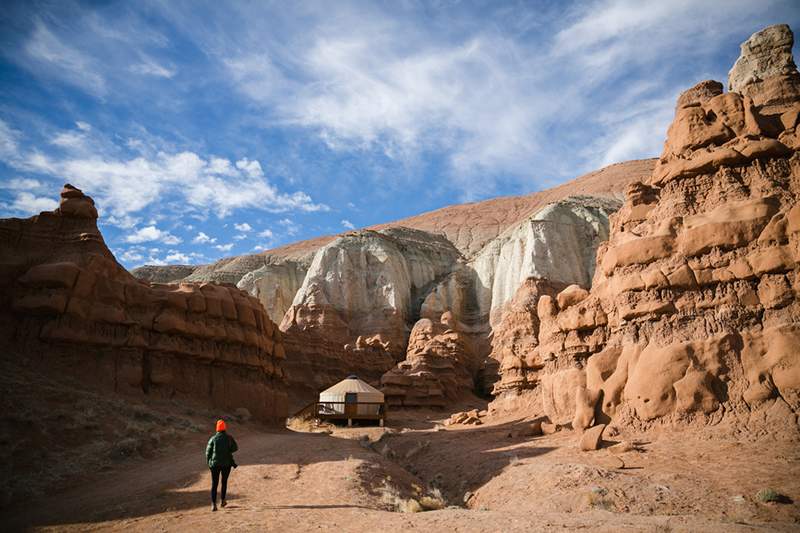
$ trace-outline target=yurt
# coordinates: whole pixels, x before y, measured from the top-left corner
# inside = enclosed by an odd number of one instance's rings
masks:
[[[382,425],[385,415],[385,409],[384,394],[378,390],[354,375],[350,375],[345,379],[323,391],[319,395],[319,407],[318,414],[327,419],[347,419],[349,423],[354,419],[365,419],[380,420]]]

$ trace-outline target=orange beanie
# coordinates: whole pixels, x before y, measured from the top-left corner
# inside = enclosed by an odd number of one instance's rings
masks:
[[[216,431],[218,432],[227,430],[226,429],[226,424],[224,420],[221,419],[216,422]]]

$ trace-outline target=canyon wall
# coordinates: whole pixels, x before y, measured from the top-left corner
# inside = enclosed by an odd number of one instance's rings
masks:
[[[535,314],[529,299],[517,307],[515,321],[499,325],[494,336],[527,322],[526,332],[536,331],[536,340],[522,350],[505,352],[495,410],[523,405],[558,422],[580,429],[609,420],[640,425],[693,421],[745,425],[750,432],[770,430],[797,433],[797,416],[800,411],[800,359],[796,347],[800,339],[800,206],[796,203],[800,192],[800,139],[797,130],[800,113],[800,79],[791,57],[792,33],[784,24],[755,34],[742,47],[742,55],[732,70],[727,94],[719,82],[705,81],[681,94],[661,157],[649,179],[629,185],[624,205],[612,218],[610,240],[597,251],[597,268],[590,291],[572,285],[555,295],[538,295]]]
[[[443,313],[450,313],[459,325],[460,342],[469,344],[470,372],[480,390],[491,391],[499,362],[491,357],[491,332],[517,288],[530,276],[552,277],[564,285],[571,283],[589,284],[594,268],[594,254],[598,244],[608,237],[608,215],[619,208],[623,187],[651,171],[654,161],[633,161],[597,171],[555,188],[525,196],[500,198],[483,202],[453,206],[403,220],[337,236],[303,241],[264,253],[228,258],[196,269],[183,281],[232,283],[259,299],[271,318],[281,325],[289,358],[284,365],[299,406],[316,392],[353,373],[377,385],[381,375],[409,356],[408,337],[418,319],[427,318],[438,324]],[[145,274],[155,277],[158,267],[148,267]]]
[[[121,267],[106,246],[96,224],[97,214],[93,200],[67,184],[62,191],[59,209],[27,219],[0,219],[0,340],[3,356],[17,359],[22,364],[39,366],[43,372],[61,372],[74,375],[92,386],[124,394],[149,395],[200,402],[225,409],[247,408],[253,416],[265,422],[280,423],[286,418],[287,402],[284,372],[280,364],[285,355],[280,332],[256,299],[233,287],[208,283],[165,285],[138,280]]]

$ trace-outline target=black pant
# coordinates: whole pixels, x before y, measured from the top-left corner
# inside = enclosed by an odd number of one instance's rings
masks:
[[[220,467],[221,466],[210,467],[212,478],[211,498],[212,503],[216,504],[217,488],[221,472],[222,476],[221,499],[226,500],[227,483],[231,468],[231,466]]]

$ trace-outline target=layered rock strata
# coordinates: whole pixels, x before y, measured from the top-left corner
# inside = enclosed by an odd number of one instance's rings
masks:
[[[226,409],[245,407],[259,420],[280,423],[286,416],[285,376],[280,364],[285,355],[280,332],[256,299],[231,286],[182,283],[178,285],[153,284],[136,279],[118,264],[106,246],[96,224],[97,212],[91,198],[67,184],[62,191],[59,209],[27,219],[0,219],[0,338],[4,356],[17,358],[51,371],[74,374],[88,384],[126,394],[143,394],[201,402]]]
[[[492,386],[489,390],[494,395],[501,395],[508,391],[513,392],[535,389],[539,384],[539,371],[545,366],[538,353],[539,322],[537,312],[537,305],[541,296],[554,296],[561,290],[565,288],[564,284],[536,278],[529,278],[519,287],[500,323],[493,331],[491,361],[496,362],[493,368],[487,368],[485,372],[489,374],[485,387]],[[576,285],[577,290],[586,291]],[[491,379],[497,375],[500,379]]]
[[[797,263],[800,258],[800,159],[797,132],[800,97],[794,90],[795,70],[763,68],[769,64],[795,65],[786,51],[791,49],[791,34],[785,25],[761,31],[749,39],[731,74],[730,86],[742,92],[723,93],[718,82],[704,82],[681,95],[661,158],[648,181],[630,186],[622,209],[612,217],[611,237],[597,252],[598,266],[590,292],[571,286],[554,297],[541,295],[533,322],[539,321],[538,345],[529,357],[544,363],[525,378],[542,384],[534,390],[541,410],[555,423],[581,428],[610,420],[645,423],[695,420],[716,423],[726,419],[749,426],[768,416],[780,418],[780,428],[797,432],[797,415],[800,411],[800,357],[795,348],[800,340],[800,270]],[[747,57],[758,50],[776,53],[779,57]],[[750,77],[745,71],[744,64],[757,69]]]
[[[438,323],[424,317],[416,323],[410,335],[406,359],[381,377],[381,389],[390,405],[409,407],[442,407],[471,395],[474,390],[473,378],[477,371],[476,358],[472,353],[470,339],[462,333],[451,313],[444,313]]]
[[[549,276],[567,283],[588,283],[592,276],[594,249],[608,234],[607,214],[618,208],[623,185],[652,170],[652,160],[615,165],[590,174],[565,185],[523,197],[501,198],[484,202],[454,206],[368,230],[296,243],[262,254],[225,259],[194,271],[186,280],[229,282],[257,297],[286,334],[290,356],[286,368],[291,381],[309,398],[313,389],[324,388],[353,372],[376,384],[381,374],[405,357],[409,332],[418,318],[429,318],[436,322],[443,313],[452,312],[462,326],[478,364],[478,388],[488,392],[497,378],[498,361],[485,357],[491,352],[490,331],[499,321],[517,287],[529,276]],[[362,273],[375,270],[379,275],[368,277]]]
[[[293,382],[302,382],[304,386],[323,387],[355,372],[365,380],[377,383],[381,375],[404,357],[409,333],[408,323],[413,323],[422,298],[431,284],[449,271],[461,255],[444,237],[406,228],[390,228],[379,232],[365,230],[350,233],[333,241],[317,252],[302,285],[281,324],[292,356],[287,368]]]
[[[193,265],[161,265],[157,266],[151,265],[145,265],[131,270],[131,274],[138,279],[154,283],[172,283],[180,281],[191,275],[198,267]]]

